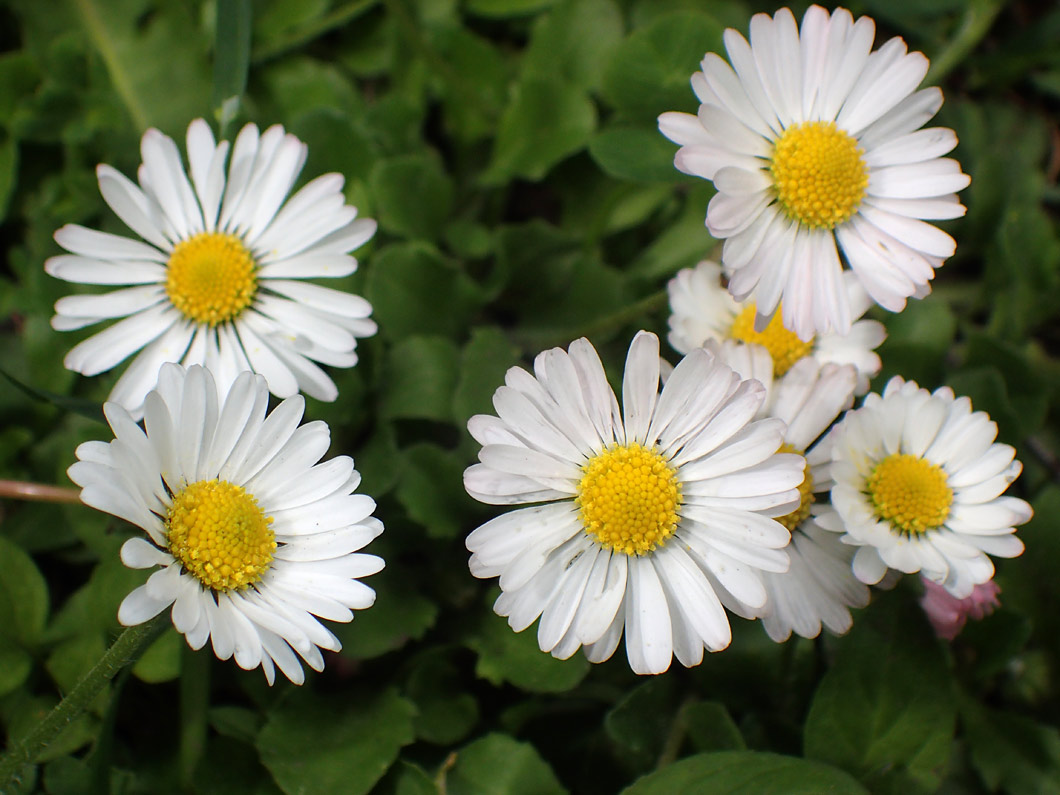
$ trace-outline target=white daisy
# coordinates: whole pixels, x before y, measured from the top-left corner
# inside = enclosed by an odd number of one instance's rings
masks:
[[[787,424],[782,451],[805,455],[808,464],[800,489],[801,503],[794,511],[777,519],[791,531],[792,539],[786,550],[791,561],[789,570],[783,573],[765,572],[762,577],[769,599],[760,614],[766,631],[775,642],[785,641],[793,631],[804,638],[818,637],[822,626],[839,635],[851,629],[850,607],[863,607],[869,602],[869,589],[854,576],[851,565],[855,549],[841,542],[839,536],[818,526],[816,517],[829,509],[816,495],[827,494],[832,485],[830,473],[830,437],[826,432],[839,415],[851,406],[857,377],[852,365],[822,364],[812,358],[801,359],[781,378],[774,381],[770,356],[762,346],[729,341],[720,346],[721,359],[743,376],[759,379],[767,389],[767,398],[758,416],[779,418]]]
[[[681,146],[674,160],[679,171],[712,180],[718,192],[708,206],[706,225],[713,236],[725,239],[721,262],[731,273],[729,288],[738,301],[754,300],[763,326],[783,300],[784,325],[803,339],[831,330],[845,335],[855,315],[842,282],[840,253],[873,300],[892,311],[901,311],[908,297],[926,295],[935,270],[955,249],[954,239],[924,220],[952,219],[966,212],[954,194],[970,183],[955,160],[940,157],[957,146],[954,132],[944,128],[920,129],[942,106],[939,88],[915,89],[928,71],[928,59],[895,37],[873,53],[874,21],[839,8],[831,15],[818,5],[809,7],[800,31],[790,10],[755,15],[750,22],[750,43],[734,29],[725,30],[724,41],[731,65],[715,53],[707,53],[691,84],[701,103],[698,115],[670,112],[659,116],[660,132]]]
[[[305,162],[307,146],[277,124],[259,135],[256,125],[246,124],[236,139],[229,158],[229,142],[216,143],[208,124],[199,118],[186,131],[190,183],[174,141],[154,128],[143,134],[138,186],[109,165],[96,168],[100,189],[107,204],[142,241],[68,224],[55,232],[55,240],[70,253],[48,259],[44,268],[52,276],[74,283],[129,286],[105,294],[67,296],[57,301],[52,326],[65,332],[119,317],[124,319],[75,346],[63,360],[67,368],[89,376],[107,371],[140,350],[109,396],[139,418],[146,393],[154,386],[162,363],[204,364],[211,369],[223,394],[243,369],[265,375],[270,391],[282,399],[300,392],[330,402],[338,396],[335,384],[315,362],[347,368],[357,363],[356,338],[375,334],[370,305],[363,297],[318,286],[304,279],[347,277],[358,265],[349,253],[374,235],[375,221],[356,218],[356,208],[344,204],[342,175],[331,173],[312,180],[285,202]]]
[[[986,554],[1012,558],[1023,552],[1023,544],[1014,534],[1014,526],[1028,522],[1033,510],[1023,499],[1000,496],[1022,471],[1012,446],[996,443],[997,427],[985,412],[973,412],[968,397],[955,398],[951,389],[944,387],[932,393],[894,376],[881,396],[869,393],[860,409],[848,413],[834,431],[831,502],[835,512],[818,518],[818,523],[835,532],[843,532],[842,541],[858,547],[853,563],[855,575],[865,583],[877,583],[890,568],[906,573],[921,572],[924,577],[943,586],[956,598],[965,598],[994,575],[994,566]]]
[[[856,395],[868,392],[869,382],[881,369],[881,361],[875,350],[887,336],[884,326],[876,320],[860,319],[871,303],[852,272],[842,274],[855,321],[847,335],[827,331],[804,342],[784,326],[778,313],[763,330],[755,330],[756,307],[753,302],[742,306],[723,287],[721,266],[705,259],[693,269],[683,269],[668,283],[670,310],[668,341],[676,351],[686,353],[713,340],[721,341],[732,339],[764,346],[773,358],[775,376],[781,377],[801,358],[811,356],[821,363],[852,364],[856,369],[858,378]]]
[[[474,530],[467,539],[472,574],[481,578],[498,577],[502,593],[494,607],[519,632],[539,618],[539,648],[565,660],[582,645],[590,662],[610,658],[625,631],[627,656],[633,671],[643,674],[665,672],[674,656],[686,667],[701,663],[704,647],[716,652],[730,643],[730,628],[723,605],[742,613],[741,605],[759,608],[766,600],[761,571],[786,571],[788,531],[770,517],[784,515],[797,505],[804,460],[798,456],[777,453],[783,428],[779,419],[752,420],[765,394],[761,383],[740,378],[705,349],[694,350],[677,365],[660,393],[659,341],[655,335],[641,331],[629,347],[620,408],[594,347],[585,339],[541,353],[535,361],[535,375],[513,367],[493,398],[498,416],[477,415],[468,422],[471,435],[482,444],[478,463],[465,470],[464,483],[469,494],[482,502],[503,505],[535,504],[505,513]]]
[[[200,366],[163,365],[157,388],[146,396],[144,430],[121,405],[106,403],[104,411],[116,437],[112,442],[90,441],[77,447],[78,462],[69,468],[70,479],[82,487],[82,502],[143,528],[148,538],[132,537],[121,547],[122,562],[133,568],[162,567],[123,600],[117,618],[126,626],[141,624],[171,605],[173,624],[195,650],[211,639],[214,653],[249,670],[261,665],[270,685],[277,666],[291,681],[301,684],[305,677],[295,652],[315,670],[324,668],[320,649],[339,650],[339,640],[314,617],[348,623],[353,609],[365,609],[374,603],[374,591],[357,580],[383,569],[382,558],[356,552],[382,532],[382,523],[372,516],[376,503],[368,496],[354,493],[361,479],[350,457],[342,456],[317,464],[331,442],[327,424],[318,421],[299,426],[305,403],[300,395],[285,400],[266,417],[269,396],[264,377],[244,371],[221,401],[210,372]]]

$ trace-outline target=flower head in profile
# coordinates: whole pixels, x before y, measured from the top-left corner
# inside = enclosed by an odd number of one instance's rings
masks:
[[[818,517],[818,523],[843,534],[842,541],[858,547],[852,564],[857,577],[869,585],[880,581],[890,568],[907,574],[918,572],[960,600],[971,595],[975,587],[992,579],[995,569],[988,555],[1010,558],[1022,554],[1023,544],[1013,531],[1032,517],[1031,506],[1022,499],[1001,495],[1022,471],[1013,447],[995,442],[997,426],[984,411],[973,412],[969,398],[957,398],[947,386],[932,393],[896,376],[888,383],[882,396],[871,392],[859,409],[847,413],[835,429],[832,450],[832,513]]]
[[[376,333],[370,304],[362,297],[312,284],[307,279],[344,277],[355,271],[358,262],[348,254],[375,234],[375,221],[356,218],[356,208],[344,204],[342,175],[330,173],[314,179],[287,199],[305,161],[308,147],[277,124],[260,134],[255,124],[245,125],[230,150],[228,141],[216,142],[207,122],[198,118],[187,129],[188,176],[174,140],[153,128],[143,134],[138,185],[107,164],[96,168],[100,190],[109,207],[142,241],[69,224],[55,232],[55,239],[69,254],[52,257],[44,265],[50,275],[69,282],[124,287],[98,295],[71,295],[58,300],[52,326],[65,332],[116,319],[121,320],[76,345],[65,357],[65,367],[86,375],[99,375],[137,353],[108,398],[140,417],[145,394],[154,387],[162,363],[203,364],[211,369],[223,394],[244,369],[263,374],[272,393],[284,399],[301,391],[320,400],[335,400],[338,389],[317,363],[348,368],[357,362],[356,339]]]
[[[869,589],[854,576],[851,565],[855,549],[842,543],[839,536],[820,527],[815,518],[829,509],[819,498],[832,487],[830,437],[827,432],[841,412],[851,406],[857,377],[853,365],[822,364],[811,357],[798,360],[782,378],[774,379],[771,357],[762,346],[728,341],[717,347],[722,360],[742,376],[757,378],[766,387],[767,397],[758,416],[779,418],[786,423],[783,451],[804,455],[808,463],[800,490],[801,501],[795,510],[777,519],[791,531],[791,541],[786,549],[791,562],[787,572],[764,572],[762,577],[769,599],[760,614],[765,631],[775,642],[783,642],[793,633],[806,638],[817,638],[823,625],[836,634],[846,633],[852,625],[851,607],[863,607],[869,602]]]
[[[970,183],[957,161],[942,157],[958,144],[952,129],[921,128],[941,108],[942,96],[939,88],[916,89],[928,70],[928,59],[895,37],[873,52],[874,21],[811,5],[799,28],[789,8],[780,9],[773,17],[757,13],[750,22],[750,42],[732,28],[723,35],[729,61],[708,52],[691,83],[700,103],[698,115],[669,112],[658,117],[661,133],[681,146],[674,159],[678,170],[713,181],[717,193],[708,206],[706,224],[712,235],[725,240],[721,262],[731,274],[729,290],[738,301],[754,301],[762,328],[782,303],[783,324],[804,340],[828,330],[846,335],[855,316],[841,277],[844,261],[873,300],[891,311],[900,311],[908,298],[926,295],[935,270],[955,251],[955,241],[928,221],[957,218],[965,213],[955,194]]]
[[[946,589],[923,577],[924,592],[919,602],[937,636],[950,642],[960,634],[969,618],[978,621],[993,613],[1000,604],[998,597],[1001,590],[993,579],[975,586],[970,596],[960,599],[952,596]]]
[[[874,351],[886,338],[886,331],[879,321],[861,318],[871,303],[851,272],[844,273],[843,278],[855,321],[847,335],[826,332],[804,341],[784,326],[778,313],[764,329],[755,329],[756,307],[753,301],[742,306],[728,293],[722,282],[722,268],[716,263],[705,259],[693,269],[682,269],[668,284],[670,311],[668,340],[675,350],[683,354],[712,340],[722,342],[729,339],[764,346],[773,359],[773,374],[779,379],[804,357],[811,357],[820,363],[851,364],[857,371],[857,394],[868,392],[869,382],[881,369],[881,359]]]
[[[221,400],[210,372],[200,366],[163,365],[157,388],[146,396],[144,428],[119,404],[104,405],[115,440],[82,443],[68,475],[82,488],[82,502],[141,527],[147,535],[129,538],[121,548],[122,561],[131,568],[160,568],[122,601],[117,618],[126,626],[138,625],[171,606],[173,624],[195,650],[210,640],[218,659],[233,657],[244,670],[261,666],[271,685],[277,667],[295,684],[305,680],[298,656],[319,672],[324,664],[320,649],[339,650],[340,642],[316,617],[348,623],[356,610],[373,605],[375,592],[357,579],[382,570],[382,558],[358,551],[382,532],[382,523],[372,516],[376,503],[368,496],[354,493],[361,479],[350,458],[342,456],[318,464],[330,444],[329,428],[320,421],[299,425],[305,404],[301,395],[287,399],[266,417],[269,395],[264,377],[245,371]]]
[[[659,341],[652,333],[640,332],[631,343],[624,370],[621,409],[593,346],[585,339],[539,354],[532,374],[515,366],[493,397],[497,415],[476,415],[468,428],[481,447],[479,462],[465,471],[464,484],[470,496],[489,504],[526,506],[504,513],[473,531],[466,540],[473,576],[498,579],[502,593],[493,608],[520,632],[538,619],[539,648],[565,660],[583,646],[589,661],[605,661],[614,653],[624,633],[628,663],[637,674],[661,673],[675,657],[686,667],[701,663],[704,648],[714,651],[727,647],[732,635],[723,605],[742,614],[762,606],[767,598],[760,572],[787,570],[788,529],[773,519],[797,506],[804,462],[800,456],[778,453],[784,425],[776,419],[753,420],[765,395],[760,382],[742,379],[705,349],[696,349],[679,362],[660,392]]]

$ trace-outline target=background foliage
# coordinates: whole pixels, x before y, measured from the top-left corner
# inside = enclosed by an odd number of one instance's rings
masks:
[[[380,327],[355,370],[334,372],[341,398],[334,405],[309,401],[308,415],[331,423],[334,453],[353,453],[387,531],[370,549],[386,557],[375,606],[337,630],[345,647],[300,689],[191,651],[171,629],[66,732],[24,780],[25,791],[153,793],[462,793],[881,792],[1044,792],[1060,790],[1060,613],[1060,495],[1055,398],[1060,381],[1058,174],[1060,170],[1060,8],[1024,0],[866,0],[849,4],[878,21],[877,44],[894,34],[928,55],[947,99],[937,122],[957,129],[957,157],[974,181],[962,195],[969,215],[946,226],[959,242],[929,298],[894,316],[876,310],[890,332],[876,389],[897,372],[932,388],[947,383],[991,414],[1026,466],[1012,492],[1033,502],[1037,516],[1019,532],[1029,551],[998,566],[1004,607],[948,644],[935,640],[917,605],[915,578],[875,597],[847,637],[772,644],[760,627],[734,618],[733,644],[695,669],[638,679],[620,652],[606,664],[555,660],[537,650],[533,629],[516,636],[490,609],[497,589],[468,575],[463,537],[495,513],[464,495],[460,474],[476,454],[465,420],[485,410],[507,367],[587,334],[616,372],[635,329],[666,330],[665,281],[715,250],[702,224],[711,185],[679,174],[654,120],[660,111],[696,109],[688,79],[706,50],[719,50],[724,26],[746,31],[750,14],[776,5],[724,0],[222,0],[4,0],[0,19],[0,477],[63,485],[77,442],[111,438],[98,413],[114,375],[89,380],[62,369],[62,356],[80,336],[51,331],[52,303],[71,289],[43,274],[55,229],[70,221],[125,233],[98,194],[93,167],[103,161],[133,175],[141,133],[153,125],[180,141],[190,119],[206,115],[230,136],[245,121],[282,124],[310,144],[304,179],[329,170],[345,174],[347,200],[381,223],[375,240],[357,253],[364,267],[344,285],[372,301]],[[117,631],[116,605],[145,575],[122,567],[117,550],[132,528],[80,505],[0,502],[0,721],[13,738],[34,724],[102,653]]]

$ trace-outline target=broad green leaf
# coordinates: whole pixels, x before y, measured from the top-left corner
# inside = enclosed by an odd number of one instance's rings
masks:
[[[277,791],[268,774],[263,768],[253,745],[226,737],[210,737],[195,770],[192,789],[202,795],[228,795],[239,792],[271,794]]]
[[[495,733],[486,736],[457,751],[456,762],[446,778],[446,792],[450,795],[556,795],[566,792],[547,763],[532,745],[518,741],[507,735]]]
[[[628,118],[652,125],[660,113],[667,111],[695,112],[697,102],[690,86],[691,77],[707,51],[724,52],[721,38],[724,27],[708,14],[698,11],[680,11],[661,16],[640,29],[636,30],[620,45],[613,50],[606,69],[602,88],[605,99]]]
[[[989,791],[1009,793],[1015,795],[1060,791],[1060,734],[1054,726],[1040,724],[1019,714],[991,709],[966,698],[961,707],[961,717],[965,729],[971,762]]]
[[[455,344],[443,337],[416,336],[407,338],[393,346],[385,368],[383,403],[380,410],[387,418],[451,420],[452,398],[457,375],[458,350]]]
[[[562,693],[575,687],[588,673],[590,665],[581,653],[577,653],[568,660],[559,660],[540,650],[536,640],[536,624],[518,634],[514,632],[503,617],[489,615],[480,623],[478,633],[471,638],[469,644],[478,654],[476,674],[496,685],[508,682],[524,690],[542,693]]]
[[[471,337],[461,352],[459,375],[453,398],[453,419],[462,429],[473,414],[492,412],[492,398],[497,388],[504,383],[504,375],[510,367],[518,364],[518,350],[501,331],[493,327],[482,327],[471,330]]]
[[[53,648],[46,663],[48,671],[62,692],[69,692],[103,655],[108,646],[100,632],[88,632],[73,637],[58,644]]]
[[[256,742],[262,761],[282,790],[290,795],[309,795],[341,792],[353,795],[369,792],[396,759],[401,748],[413,740],[413,705],[391,688],[374,695],[362,692],[323,699],[309,691],[299,691],[273,708]]]
[[[402,452],[403,464],[401,479],[396,491],[398,500],[412,519],[424,527],[430,538],[453,538],[466,528],[465,517],[473,503],[461,486],[465,463],[451,451],[446,451],[433,444],[422,442],[411,446]]]
[[[380,224],[383,229],[408,237],[435,240],[441,235],[443,225],[451,210],[453,195],[452,184],[436,158],[423,154],[411,154],[380,161],[373,170],[370,182],[376,201]]]
[[[529,44],[523,55],[522,66],[524,75],[554,76],[588,90],[597,90],[609,55],[623,37],[623,23],[620,8],[611,0],[568,0],[535,20]]]
[[[656,677],[644,682],[629,691],[607,714],[604,720],[604,727],[609,737],[622,747],[622,758],[640,770],[649,769],[658,757],[677,715],[677,700],[674,680],[663,677]]]
[[[376,591],[377,599],[370,609],[355,612],[354,620],[349,624],[330,625],[330,629],[340,638],[343,646],[342,655],[352,659],[370,659],[403,647],[412,640],[422,638],[437,619],[439,608],[438,603],[424,595],[417,589],[408,570],[402,571],[392,557],[382,550],[372,548],[371,552],[377,552],[388,561],[388,566],[382,572],[365,579],[364,583]],[[393,527],[387,533],[394,533]]]
[[[514,177],[540,181],[554,165],[587,145],[596,126],[596,109],[582,89],[556,78],[529,77],[514,88],[512,99],[501,119],[489,167],[482,178],[486,184],[500,184]]]
[[[955,701],[952,682],[939,644],[929,635],[924,619],[912,612],[915,608],[892,601],[877,630],[866,613],[850,634],[842,638],[834,663],[817,688],[805,723],[804,742],[806,756],[842,767],[866,781],[898,772],[912,775],[927,791],[937,787],[943,775],[954,731]]]
[[[432,33],[431,40],[447,67],[435,73],[436,89],[443,103],[447,127],[458,140],[466,142],[477,141],[490,137],[495,133],[497,124],[506,102],[511,68],[501,51],[489,40],[461,27],[445,26]]]
[[[944,379],[946,357],[953,343],[957,326],[956,316],[945,300],[929,300],[910,300],[903,311],[897,314],[876,313],[884,321],[888,336],[877,351],[882,361],[882,371],[875,381],[878,391],[893,375],[901,375],[908,380],[914,380],[926,388],[933,389]]]
[[[9,636],[24,645],[31,646],[38,642],[44,628],[49,608],[49,593],[47,583],[32,559],[23,549],[4,537],[0,535],[0,616],[4,617],[0,625],[0,635]]]
[[[457,667],[441,653],[423,655],[417,660],[405,690],[417,706],[417,714],[414,721],[417,737],[439,745],[450,745],[463,739],[473,728],[478,719],[479,713],[477,702],[471,694],[462,691]]]
[[[0,696],[3,696],[21,686],[33,669],[34,659],[10,637],[0,635]]]
[[[686,723],[689,738],[696,748],[703,751],[728,750],[746,750],[746,742],[725,705],[719,701],[703,701],[688,704],[683,711],[683,717]]]
[[[155,640],[143,653],[132,669],[134,675],[142,681],[154,684],[171,681],[181,675],[181,659],[186,640],[182,635],[171,629],[167,630]]]
[[[558,0],[467,0],[465,7],[469,13],[483,17],[498,18],[521,16],[549,7],[555,4]]]
[[[622,791],[622,795],[666,795],[714,792],[736,795],[817,795],[822,792],[837,795],[867,795],[868,791],[845,772],[822,763],[760,751],[724,751],[700,754],[680,760],[643,777]]]
[[[617,179],[641,182],[667,182],[684,181],[688,178],[674,167],[674,156],[677,150],[676,145],[666,139],[654,128],[624,124],[610,126],[598,132],[589,145],[590,154],[604,172]]]

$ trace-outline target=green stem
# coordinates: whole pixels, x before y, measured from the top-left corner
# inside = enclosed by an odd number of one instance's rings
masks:
[[[147,114],[135,92],[127,72],[123,69],[113,42],[113,38],[104,26],[100,13],[93,0],[74,0],[75,5],[87,29],[92,42],[102,58],[116,90],[128,110],[131,117],[138,130],[143,131],[149,126]]]
[[[676,711],[658,757],[655,769],[660,769],[672,763],[677,759],[686,736],[688,728],[687,711],[697,699],[690,695],[685,697]]]
[[[180,696],[181,721],[179,745],[180,773],[182,783],[186,791],[192,791],[194,772],[199,763],[205,747],[207,731],[207,713],[209,697],[209,665],[210,659],[209,655],[199,654],[183,643],[184,648],[181,665]]]
[[[168,624],[168,615],[164,613],[145,623],[125,629],[95,665],[45,718],[26,736],[18,740],[12,740],[8,751],[0,760],[0,792],[11,792],[25,766],[34,762],[42,751],[77,717],[86,709],[101,690],[118,672],[139,658],[143,651]]]
[[[933,59],[924,82],[928,84],[937,84],[965,58],[978,44],[989,30],[1005,3],[1005,0],[976,0],[967,4],[959,27],[953,37]]]
[[[257,48],[251,55],[251,64],[257,64],[269,60],[291,49],[314,39],[336,28],[340,27],[378,4],[379,0],[355,0],[280,39]]]

